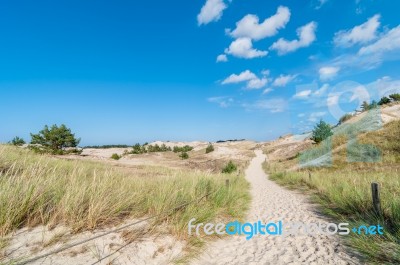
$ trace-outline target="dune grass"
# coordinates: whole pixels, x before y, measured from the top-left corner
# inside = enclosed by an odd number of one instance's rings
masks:
[[[377,131],[369,132],[358,137],[359,143],[365,144],[376,147],[379,151],[381,156],[377,162],[349,162],[347,148],[340,148],[333,152],[333,161],[331,167],[312,167],[294,172],[284,172],[282,164],[269,165],[265,164],[265,169],[270,173],[270,178],[281,184],[294,188],[306,189],[312,193],[314,199],[322,205],[325,212],[339,221],[345,221],[355,225],[365,224],[372,225],[380,224],[384,227],[384,236],[361,236],[353,234],[346,236],[350,245],[363,254],[373,263],[400,264],[400,120],[385,125],[383,129]],[[383,216],[377,216],[373,210],[371,192],[371,182],[378,182],[381,187],[381,199]],[[342,146],[346,139],[343,135],[338,135],[335,141],[335,146]],[[354,153],[354,148],[349,150]]]
[[[210,192],[215,192],[198,202],[176,211],[167,217],[158,218],[154,225],[162,223],[174,235],[180,238],[187,238],[186,226],[191,217],[201,221],[206,221],[230,217],[241,218],[249,203],[248,185],[243,176],[215,174],[210,174],[198,171],[175,170],[161,167],[141,166],[139,171],[122,171],[105,164],[95,162],[66,160],[44,155],[38,155],[26,150],[12,146],[0,145],[0,235],[4,237],[14,230],[27,226],[45,225],[54,226],[62,224],[72,228],[74,232],[89,230],[109,225],[116,225],[129,218],[137,218],[155,215],[187,202],[195,200]],[[225,187],[225,178],[231,179],[229,188]]]

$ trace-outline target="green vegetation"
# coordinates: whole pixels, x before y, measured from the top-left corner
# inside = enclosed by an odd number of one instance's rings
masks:
[[[180,158],[184,160],[184,159],[188,159],[189,157],[188,153],[186,152],[182,152],[179,156]]]
[[[207,147],[205,153],[206,151],[206,154],[214,151],[214,146],[210,143]]]
[[[341,124],[352,118],[354,115],[348,113],[344,115],[339,119],[339,124]]]
[[[26,143],[24,139],[17,136],[13,138],[10,142],[10,144],[17,146],[21,146],[25,144]]]
[[[388,104],[392,101],[387,97],[382,97],[378,103],[378,105],[383,105]]]
[[[288,187],[306,189],[313,194],[313,198],[322,205],[325,213],[333,217],[340,222],[347,222],[351,225],[374,225],[379,224],[384,227],[384,235],[362,235],[350,234],[347,238],[351,246],[366,256],[372,264],[400,264],[400,198],[399,194],[400,188],[399,176],[400,168],[400,121],[395,121],[385,125],[383,129],[379,129],[380,123],[370,117],[378,116],[370,113],[360,123],[339,126],[335,132],[333,139],[330,138],[326,152],[331,152],[333,158],[329,167],[311,167],[293,172],[285,172],[285,162],[274,164],[265,164],[265,169],[271,173],[270,178]],[[357,139],[359,147],[365,146],[367,151],[373,147],[378,150],[381,157],[373,163],[369,163],[368,152],[362,154],[368,156],[361,162],[350,162],[354,157],[352,153],[357,152],[359,148],[341,148],[349,145],[348,135],[358,135]],[[373,210],[371,192],[371,182],[380,182],[381,190],[382,216],[378,216]],[[307,151],[321,154],[320,148],[327,141],[323,141],[322,145]],[[331,143],[335,148],[333,152]]]
[[[394,94],[389,95],[389,98],[393,101],[400,101],[400,94],[398,93]]]
[[[311,139],[315,141],[317,143],[319,143],[331,136],[333,135],[331,128],[331,126],[322,120],[320,120],[320,122],[315,126],[313,132],[312,130],[312,135]]]
[[[229,174],[237,170],[237,166],[231,161],[229,161],[227,165],[222,169],[222,173],[227,173]]]
[[[114,153],[111,155],[111,159],[118,160],[122,157],[116,153]]]
[[[43,153],[45,152],[55,154],[63,154],[68,153],[67,148],[76,148],[80,141],[81,140],[76,138],[69,128],[68,128],[63,124],[59,127],[56,125],[52,125],[50,129],[46,124],[44,128],[37,134],[31,134],[32,139],[31,143],[33,146],[30,147],[35,151]]]
[[[139,142],[132,147],[132,151],[128,152],[128,154],[139,154],[157,152],[163,152],[172,151],[172,148],[167,146],[164,144],[161,145],[161,146],[157,144],[153,145],[150,145],[146,143],[144,145],[140,145]]]
[[[130,218],[140,218],[159,214],[188,202],[195,202],[176,211],[170,213],[170,217],[161,216],[151,224],[155,227],[161,223],[168,228],[168,231],[179,238],[187,239],[187,223],[193,217],[199,222],[208,222],[236,218],[242,218],[249,202],[248,185],[243,176],[231,176],[230,188],[225,187],[224,180],[220,174],[214,174],[150,166],[132,167],[121,171],[106,164],[88,161],[73,161],[44,156],[34,153],[27,149],[22,149],[7,145],[0,145],[0,236],[6,236],[16,229],[28,226],[45,225],[54,226],[61,224],[69,226],[76,232],[93,229],[108,225],[117,225]]]
[[[186,145],[182,147],[174,146],[173,148],[173,152],[177,153],[178,152],[188,152],[193,150],[193,147],[189,146],[190,145]]]

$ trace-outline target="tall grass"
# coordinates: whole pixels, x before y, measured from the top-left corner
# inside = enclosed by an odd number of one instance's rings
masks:
[[[203,221],[231,216],[239,218],[244,213],[249,201],[248,185],[242,176],[236,176],[230,175],[232,185],[226,189],[224,182],[226,177],[219,174],[208,174],[200,172],[189,172],[182,170],[175,170],[159,167],[142,167],[137,171],[119,171],[101,163],[82,161],[70,161],[32,153],[27,150],[1,145],[0,153],[0,235],[4,236],[16,229],[26,226],[45,225],[54,226],[61,224],[69,226],[76,232],[93,229],[102,226],[115,225],[127,218],[136,218],[155,215],[184,203],[198,198],[209,192],[215,192],[203,200],[175,212],[167,218],[157,219],[170,229],[171,233],[179,237],[186,237],[185,231],[188,220],[195,218]]]
[[[363,162],[350,163],[345,148],[340,149],[333,152],[333,163],[331,167],[312,167],[307,170],[301,170],[297,172],[282,172],[282,165],[265,165],[266,170],[271,173],[270,178],[282,184],[295,188],[306,188],[312,192],[314,199],[323,205],[326,213],[341,221],[349,222],[354,225],[366,224],[373,225],[379,224],[384,226],[384,236],[362,236],[351,234],[348,238],[351,245],[366,256],[371,261],[375,263],[383,263],[400,264],[400,121],[396,121],[384,126],[382,130],[367,133],[358,137],[359,143],[370,145],[378,149],[382,156],[379,161],[373,163]],[[373,210],[371,191],[371,182],[378,182],[381,186],[381,199],[383,215],[378,217]],[[342,137],[339,141],[339,145],[347,139]],[[311,178],[308,176],[311,171]]]

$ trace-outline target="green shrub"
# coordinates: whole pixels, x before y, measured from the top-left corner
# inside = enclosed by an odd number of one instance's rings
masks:
[[[353,116],[354,115],[348,113],[344,115],[339,119],[339,124],[341,124],[348,120],[352,118]]]
[[[212,144],[211,143],[207,146],[206,150],[206,154],[214,151],[214,148]]]
[[[13,138],[10,143],[13,145],[17,146],[21,146],[25,144],[25,143],[24,139],[17,136]]]
[[[333,133],[331,129],[331,126],[322,120],[320,120],[320,122],[315,126],[313,132],[312,130],[312,135],[311,139],[315,141],[317,143],[319,143],[331,136],[333,135]]]
[[[389,104],[390,103],[390,99],[387,97],[382,97],[378,103],[378,105],[382,105]]]
[[[222,173],[231,173],[237,170],[237,166],[231,161],[229,161],[227,165],[222,169]]]
[[[389,95],[389,98],[393,100],[394,101],[400,101],[400,94],[398,93],[394,94]]]
[[[186,145],[182,147],[174,146],[173,148],[173,152],[177,153],[178,152],[188,152],[193,150],[193,147],[189,146],[190,145]]]
[[[118,160],[122,157],[116,153],[114,153],[111,155],[111,159]]]
[[[188,153],[186,152],[182,152],[179,156],[180,158],[184,160],[184,159],[188,159],[189,157]]]

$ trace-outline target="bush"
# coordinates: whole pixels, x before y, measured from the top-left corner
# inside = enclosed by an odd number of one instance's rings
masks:
[[[382,97],[378,103],[378,105],[382,105],[389,104],[390,103],[390,99],[387,97]]]
[[[189,157],[188,153],[186,152],[182,152],[179,156],[180,158],[184,160],[184,159],[188,159]]]
[[[17,146],[21,146],[25,144],[25,143],[24,139],[17,136],[13,138],[10,143],[13,145]]]
[[[353,115],[348,113],[348,114],[343,115],[339,120],[339,124],[341,124],[350,119],[354,116]]]
[[[206,150],[206,154],[214,151],[214,148],[212,144],[211,143],[207,146]]]
[[[37,134],[31,134],[32,139],[31,140],[31,144],[36,145],[36,148],[33,148],[33,150],[40,150],[40,152],[49,152],[53,154],[64,154],[72,150],[66,152],[66,148],[73,148],[78,146],[80,139],[75,138],[75,136],[68,127],[63,124],[60,126],[54,125],[49,128],[46,124],[44,128]]]
[[[331,126],[322,120],[320,120],[320,122],[315,126],[313,132],[312,130],[312,135],[311,139],[315,141],[317,143],[319,143],[331,136],[333,135],[333,133],[331,129]]]
[[[393,100],[394,101],[400,101],[400,94],[398,93],[394,94],[389,95],[389,98]]]
[[[111,159],[118,160],[122,157],[117,154],[118,153],[113,153],[111,156]]]
[[[231,173],[237,170],[237,166],[231,161],[229,161],[227,165],[222,169],[222,173]]]
[[[186,145],[182,147],[174,146],[173,148],[173,152],[177,153],[178,152],[188,152],[193,150],[193,147]]]

